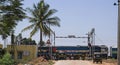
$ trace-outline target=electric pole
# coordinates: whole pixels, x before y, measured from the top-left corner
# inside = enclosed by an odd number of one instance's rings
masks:
[[[117,53],[118,51],[117,56],[117,65],[120,65],[120,0],[118,0],[118,42]]]
[[[55,46],[55,38],[56,34],[55,36],[55,30],[54,33],[54,48]]]

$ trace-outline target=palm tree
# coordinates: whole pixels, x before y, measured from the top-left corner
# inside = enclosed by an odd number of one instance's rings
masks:
[[[3,39],[7,38],[7,36],[9,36],[16,26],[18,22],[18,21],[22,21],[25,17],[25,13],[23,8],[21,6],[24,4],[20,3],[24,0],[0,0],[0,22],[6,25],[2,26],[0,26],[0,30],[3,30],[1,31],[0,32],[0,36],[1,34]]]
[[[53,14],[57,12],[57,10],[53,9],[49,9],[50,6],[43,1],[45,0],[41,0],[36,6],[34,3],[33,8],[33,9],[28,8],[28,9],[32,15],[32,17],[28,17],[30,21],[30,23],[33,23],[22,30],[22,31],[26,31],[27,30],[32,29],[32,30],[30,34],[30,39],[36,32],[40,31],[40,42],[42,42],[42,35],[43,35],[47,36],[51,34],[49,33],[53,31],[50,29],[50,26],[58,26],[59,27],[60,26],[59,21],[61,20],[57,17],[56,16],[52,17]]]
[[[23,0],[0,0],[0,22],[4,24],[4,25],[1,26],[0,24],[0,34],[3,40],[4,40],[4,45],[5,43],[5,39],[9,36],[10,36],[12,32],[16,26],[18,22],[18,21],[22,21],[25,17],[25,12],[23,11],[25,11],[22,7],[23,4],[22,3]],[[11,44],[13,44],[12,42]]]

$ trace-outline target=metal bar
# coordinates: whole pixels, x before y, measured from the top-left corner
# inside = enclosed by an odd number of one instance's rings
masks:
[[[87,37],[67,37],[57,36],[54,38],[89,38]]]

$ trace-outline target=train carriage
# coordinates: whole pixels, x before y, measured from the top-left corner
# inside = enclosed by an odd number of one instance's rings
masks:
[[[90,50],[90,47],[86,46],[57,46],[53,47],[39,47],[38,50],[39,50],[38,55],[39,57],[41,55],[46,56],[46,55],[50,57],[51,59],[51,56],[58,59],[59,60],[60,59],[64,59],[64,60],[68,58],[69,56],[69,59],[72,59],[72,57],[75,59],[88,59],[88,58],[92,52],[93,55],[93,52],[95,52],[103,54],[103,53],[102,49],[103,50],[104,48],[105,51],[104,52],[106,52],[104,55],[106,56],[103,58],[107,58],[108,50],[106,50],[108,48],[106,47],[101,46],[103,47],[100,46],[95,46],[91,47],[91,48],[93,51]]]

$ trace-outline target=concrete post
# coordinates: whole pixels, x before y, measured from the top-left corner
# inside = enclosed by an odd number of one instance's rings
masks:
[[[117,53],[118,51],[117,56],[117,63],[118,61],[117,65],[120,65],[120,0],[118,0],[118,46]]]

